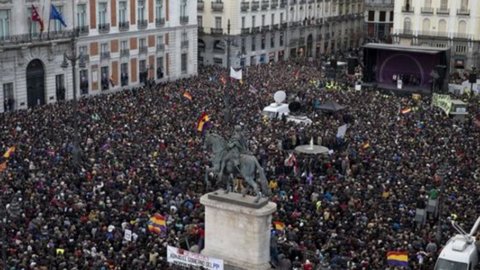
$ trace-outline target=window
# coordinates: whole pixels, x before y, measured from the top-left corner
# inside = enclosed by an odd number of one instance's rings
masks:
[[[183,17],[187,16],[186,15],[186,12],[187,0],[181,0],[180,12],[180,16]]]
[[[9,19],[10,11],[8,10],[0,10],[0,40],[7,38],[9,35]],[[13,88],[13,85],[12,86]]]
[[[127,14],[127,1],[120,1],[119,4],[119,23],[123,23],[127,22],[128,15]]]
[[[15,103],[14,98],[13,83],[5,83],[4,85],[3,83],[3,88],[4,100],[6,101],[4,104],[4,111],[11,111],[15,109],[14,107]]]
[[[101,89],[104,90],[108,90],[109,88],[109,68],[108,66],[105,66],[101,67]]]
[[[203,27],[203,20],[202,16],[198,15],[200,16],[197,16],[197,21],[198,27]]]
[[[252,27],[255,27],[255,22],[256,18],[254,14],[252,17]]]
[[[127,86],[129,82],[129,78],[128,63],[122,63],[121,66],[121,86]]]
[[[140,83],[146,83],[147,79],[147,74],[148,74],[147,70],[146,59],[145,61],[144,59],[139,61],[139,73]]]
[[[458,31],[456,31],[460,34],[465,34],[466,32],[467,27],[466,22],[462,20],[462,21],[459,22],[458,27]]]
[[[187,73],[187,61],[188,63],[187,55],[188,57],[187,53],[182,53],[181,56],[181,72],[183,73]]]
[[[394,14],[394,12],[392,11],[390,11],[390,22],[393,22]]]
[[[280,23],[283,23],[284,18],[283,17],[283,13],[280,13]]]
[[[461,6],[460,4],[461,10],[467,10],[468,8],[468,0],[461,0]]]
[[[251,49],[253,51],[257,50],[256,49],[256,43],[255,45],[256,41],[255,36],[252,36]]]
[[[430,30],[430,20],[427,18],[426,17],[423,21],[422,26],[422,30],[426,33],[428,33]]]
[[[38,36],[38,35],[40,32],[40,27],[38,22],[34,21],[31,20],[32,9],[30,8],[28,8],[29,19],[30,23],[30,32],[33,37]],[[38,12],[38,7],[37,10]]]
[[[108,44],[109,43],[102,43],[101,46],[101,53],[103,54],[108,52],[109,51]]]
[[[279,39],[279,46],[284,46],[284,36],[283,32],[280,32]]]
[[[242,37],[241,40],[241,52],[242,54],[246,54],[246,38]]]
[[[441,0],[440,7],[441,10],[447,10],[448,8],[448,0]]]
[[[85,95],[88,94],[89,83],[88,78],[88,71],[87,69],[83,69],[79,71],[80,79],[80,93],[81,95]]]
[[[386,20],[386,12],[384,11],[380,11],[380,16],[379,21],[381,22],[385,22]]]
[[[63,27],[63,26],[60,21],[61,20],[53,20],[53,31],[61,31]],[[55,6],[59,13],[62,14],[63,14],[63,7],[61,6]]]
[[[265,22],[266,16],[264,15],[262,15],[262,19],[261,24],[262,27],[265,26]]]
[[[128,40],[121,40],[120,43],[120,54],[124,56],[128,56],[128,54],[127,54],[129,51]]]
[[[404,24],[403,26],[405,31],[411,31],[411,22],[410,18],[405,18],[404,20]]]
[[[275,13],[272,13],[271,16],[271,20],[270,24],[272,25],[275,24]]]
[[[441,33],[441,35],[447,32],[447,25],[446,20],[442,19],[441,19],[438,24],[438,31],[440,35]]]
[[[222,17],[215,17],[215,28],[219,29],[222,28]]]
[[[158,37],[157,35],[157,44],[164,44],[164,40],[163,35],[159,35]]]
[[[245,28],[246,21],[245,23],[245,17],[242,17],[241,20],[241,28]]]
[[[432,0],[425,0],[424,3],[424,7],[430,8],[432,3]]]
[[[87,24],[87,17],[86,4],[81,4],[77,5],[77,21],[78,27],[86,26]]]
[[[59,74],[55,76],[56,90],[56,94],[57,100],[65,100],[65,89],[64,80],[64,76],[63,74]]]
[[[271,33],[270,42],[270,47],[273,48],[275,47],[275,32],[273,32]]]
[[[141,21],[145,20],[145,1],[143,0],[138,0],[137,12],[138,20]]]
[[[157,60],[157,79],[162,79],[164,75],[163,73],[164,63],[164,58],[162,57],[158,57]]]
[[[368,12],[368,21],[374,21],[375,19],[375,11],[371,10],[369,11]]]
[[[157,20],[160,20],[162,17],[163,1],[164,0],[156,0],[156,16]]]
[[[263,34],[261,37],[261,49],[264,50],[266,45],[265,37]]]
[[[106,25],[107,23],[107,3],[105,2],[100,2],[99,4],[98,17],[98,21],[99,25]]]

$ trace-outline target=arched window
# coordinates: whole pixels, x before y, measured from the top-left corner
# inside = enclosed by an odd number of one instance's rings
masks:
[[[428,33],[430,30],[430,20],[427,18],[426,17],[423,21],[422,26],[422,31],[428,34]]]
[[[463,34],[465,34],[467,29],[467,25],[465,21],[464,20],[460,20],[462,21],[459,21],[458,28],[458,33]]]
[[[403,27],[405,32],[411,32],[412,28],[411,30],[411,22],[410,17],[409,19],[408,17],[404,19],[404,23]]]

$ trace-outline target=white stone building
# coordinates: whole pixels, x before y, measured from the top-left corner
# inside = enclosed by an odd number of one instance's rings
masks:
[[[227,54],[228,40],[231,40],[230,62],[232,67],[237,67],[287,59],[298,56],[317,57],[324,53],[329,53],[358,47],[361,43],[363,27],[363,1],[358,0],[198,0],[199,50],[199,63],[206,65],[217,64],[227,66]],[[227,38],[229,20],[230,22],[230,38]]]
[[[394,43],[398,44],[440,47],[444,48],[451,47],[451,70],[456,68],[461,69],[466,68],[479,67],[480,63],[479,53],[480,49],[480,1],[474,0],[403,0],[399,1],[395,1],[394,20]]]
[[[391,33],[393,29],[394,8],[394,4],[395,0],[365,0],[365,38],[368,39],[368,42],[375,42],[390,43],[392,42]]]
[[[102,91],[138,85],[149,79],[162,80],[172,80],[197,74],[197,49],[196,0],[0,0],[0,100],[6,101],[0,108],[0,113],[5,110],[22,109],[66,99],[73,99],[72,66],[62,67],[64,53],[71,55],[71,47],[74,43],[78,54],[82,54],[85,65],[82,69],[77,63],[77,93],[83,95],[97,94]],[[48,21],[51,3],[63,14],[67,27],[63,27],[58,21]],[[31,5],[36,7],[40,16],[44,22],[45,30],[40,34],[40,24],[31,20]],[[77,38],[72,42],[72,33],[76,33]]]

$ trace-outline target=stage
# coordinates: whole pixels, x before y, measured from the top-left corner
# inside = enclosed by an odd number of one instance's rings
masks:
[[[364,89],[368,89],[377,90],[384,93],[389,94],[393,94],[401,96],[409,96],[413,94],[430,95],[431,95],[431,89],[426,89],[425,87],[419,86],[403,86],[402,89],[398,89],[396,84],[382,83],[365,83],[361,85]]]

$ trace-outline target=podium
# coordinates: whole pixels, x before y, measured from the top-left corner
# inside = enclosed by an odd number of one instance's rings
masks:
[[[223,190],[202,195],[200,201],[205,207],[205,247],[202,254],[224,260],[225,269],[230,270],[238,270],[242,269],[257,270],[263,270],[270,269],[270,235],[272,214],[276,211],[276,204],[263,197],[258,203],[254,203],[255,197],[249,196],[242,197],[242,195],[237,193],[231,193],[225,194]]]

